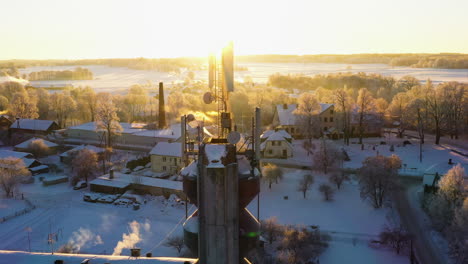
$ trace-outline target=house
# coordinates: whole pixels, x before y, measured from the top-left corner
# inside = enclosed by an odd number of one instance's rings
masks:
[[[39,173],[46,172],[48,171],[48,167],[46,165],[42,165],[38,160],[34,159],[33,155],[30,153],[14,151],[6,150],[0,150],[0,159],[3,159],[11,157],[15,158],[22,159],[26,168],[28,168],[30,172],[34,175]]]
[[[264,132],[261,136],[260,152],[261,152],[263,158],[289,158],[293,156],[293,152],[292,139],[291,135],[284,130],[278,130],[276,131],[271,130]]]
[[[17,134],[22,133],[20,134],[39,135],[47,135],[51,133],[56,130],[61,129],[55,121],[47,120],[25,119],[17,119],[10,127],[11,134]]]
[[[29,150],[29,147],[30,143],[36,140],[42,141],[49,149],[50,153],[56,153],[59,146],[56,144],[52,142],[39,138],[34,137],[14,146],[14,150],[17,151],[21,151],[25,152]]]
[[[161,179],[122,173],[110,171],[110,173],[97,178],[90,182],[90,191],[113,194],[122,194],[129,190],[132,190],[137,193],[146,194],[150,194],[158,196],[162,195],[168,197],[173,193],[181,198],[185,198],[185,194],[183,193],[182,182]]]
[[[9,129],[13,122],[10,120],[8,116],[4,115],[0,115],[0,131],[5,131]]]
[[[273,118],[273,126],[277,129],[283,129],[295,138],[302,138],[303,136],[300,128],[297,123],[296,116],[294,113],[298,106],[297,104],[282,104],[276,106]],[[321,107],[319,115],[320,127],[320,131],[327,131],[335,126],[335,118],[334,105],[332,104],[320,103],[320,107]]]
[[[176,142],[171,143],[165,142],[160,142],[150,151],[151,159],[151,165],[152,171],[159,173],[164,173],[175,174],[179,172],[183,165],[181,160],[182,158],[182,143]]]
[[[62,153],[62,154],[59,155],[61,163],[66,163],[71,162],[71,160],[77,152],[81,150],[86,149],[90,150],[94,152],[98,155],[98,159],[101,160],[105,151],[105,149],[93,146],[94,145],[80,145]]]

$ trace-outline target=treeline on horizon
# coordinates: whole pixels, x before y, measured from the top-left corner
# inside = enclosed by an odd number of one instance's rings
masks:
[[[421,68],[437,68],[460,69],[468,69],[468,54],[452,53],[428,54],[385,54],[363,54],[335,55],[331,54],[315,55],[279,55],[275,54],[257,55],[243,55],[235,57],[235,63],[242,63],[256,62],[265,63],[333,63],[356,64],[374,64],[372,63],[387,64],[393,66],[403,66]],[[0,69],[15,68],[22,68],[36,66],[106,65],[112,67],[126,67],[131,69],[144,70],[151,70],[180,73],[181,69],[196,70],[206,69],[207,58],[201,57],[182,57],[178,58],[119,58],[97,59],[67,60],[6,60],[0,61]]]
[[[89,69],[80,67],[78,67],[73,70],[53,71],[46,71],[32,72],[28,74],[27,79],[31,81],[44,80],[92,80],[93,78],[93,74]]]

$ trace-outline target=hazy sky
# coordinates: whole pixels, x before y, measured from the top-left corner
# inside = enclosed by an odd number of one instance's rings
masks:
[[[310,0],[265,1],[255,0],[210,1],[198,0],[179,1],[175,0],[129,0],[0,0],[0,59],[37,59],[60,58],[76,59],[83,58],[204,56],[229,40],[234,40],[235,54],[314,54],[347,53],[455,52],[468,53],[468,0],[328,0],[324,1]]]

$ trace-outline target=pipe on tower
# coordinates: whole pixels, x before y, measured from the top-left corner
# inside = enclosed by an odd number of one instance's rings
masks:
[[[159,121],[158,128],[161,129],[165,128],[167,127],[166,120],[165,106],[164,97],[164,93],[163,82],[159,82]]]

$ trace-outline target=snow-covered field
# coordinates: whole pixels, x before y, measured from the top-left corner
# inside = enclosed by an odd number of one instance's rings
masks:
[[[318,74],[324,74],[342,72],[353,72],[376,73],[399,78],[406,75],[411,75],[422,81],[426,81],[429,77],[435,83],[447,81],[451,81],[468,82],[468,69],[437,69],[425,68],[393,67],[383,64],[337,64],[315,63],[241,63],[238,65],[247,67],[249,71],[236,72],[235,75],[236,80],[241,81],[247,76],[251,76],[254,82],[263,83],[267,82],[269,76],[275,73],[288,74],[300,73],[311,76]],[[59,87],[67,85],[80,86],[90,86],[98,91],[105,91],[117,93],[125,91],[133,84],[145,84],[149,81],[155,84],[162,81],[169,85],[173,82],[175,83],[184,81],[187,75],[188,71],[183,71],[179,74],[144,70],[135,70],[122,67],[113,67],[97,65],[84,65],[83,67],[87,68],[93,72],[95,80],[40,81],[32,81],[31,84],[35,86],[47,87],[52,86]],[[27,74],[31,72],[47,70],[71,70],[77,66],[37,66],[20,69],[21,74]],[[207,70],[195,71],[195,80],[207,80]],[[351,65],[351,69],[347,68]]]
[[[16,199],[0,199],[0,218],[2,218],[8,216],[13,215],[17,212],[27,208],[27,204],[24,200]]]
[[[283,180],[278,184],[273,184],[271,191],[266,184],[262,184],[260,197],[260,218],[264,219],[275,216],[281,224],[288,224],[317,225],[322,230],[330,232],[333,241],[330,246],[320,258],[320,263],[406,263],[407,257],[399,256],[388,250],[370,248],[367,244],[371,239],[376,239],[379,233],[387,223],[392,223],[399,220],[389,209],[376,209],[361,200],[357,184],[353,181],[345,183],[340,190],[336,190],[333,202],[327,202],[323,200],[323,196],[318,190],[318,186],[322,183],[328,183],[327,176],[314,172],[315,181],[305,200],[297,188],[298,182],[302,175],[311,171],[286,169]],[[257,203],[256,198],[248,207],[253,214],[257,216]],[[283,196],[288,196],[287,201]],[[352,244],[354,239],[356,243]]]

